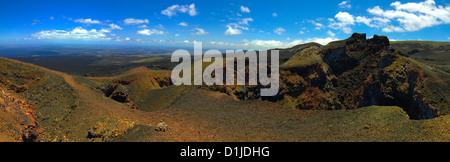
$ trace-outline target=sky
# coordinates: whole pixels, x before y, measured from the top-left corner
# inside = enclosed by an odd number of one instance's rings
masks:
[[[392,40],[417,40],[450,41],[450,2],[445,0],[404,0],[398,1],[376,0],[327,0],[323,1],[313,0],[280,0],[276,1],[262,0],[155,0],[79,0],[75,1],[25,0],[6,1],[0,1],[0,44],[61,44],[66,45],[75,44],[98,45],[106,44],[111,45],[175,46],[185,47],[192,46],[194,42],[202,42],[204,47],[218,48],[265,49],[281,47],[288,47],[307,42],[317,42],[321,44],[326,44],[331,41],[348,38],[353,32],[366,33],[369,38],[375,34],[388,36]]]

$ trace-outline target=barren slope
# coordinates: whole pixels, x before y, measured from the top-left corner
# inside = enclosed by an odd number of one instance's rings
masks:
[[[263,100],[250,92],[260,89],[233,88],[228,94],[203,89],[196,86],[172,86],[170,82],[169,71],[151,70],[143,67],[132,69],[114,77],[79,77],[10,59],[0,58],[0,141],[450,141],[450,117],[448,113],[449,74],[393,52],[385,44],[381,46],[376,45],[387,41],[383,37],[367,40],[362,35],[356,34],[351,38],[322,47],[315,44],[308,44],[285,50],[285,56],[292,55],[282,66],[281,98]],[[425,104],[434,108],[425,110],[439,110],[441,116],[425,120],[411,120],[409,114],[415,115],[423,109],[408,109],[398,107],[402,102]],[[164,132],[154,130],[160,121],[168,124],[168,130]],[[398,106],[369,106],[378,103]],[[322,109],[346,109],[356,110],[339,110],[327,111]],[[420,117],[426,118],[427,113],[422,113]]]

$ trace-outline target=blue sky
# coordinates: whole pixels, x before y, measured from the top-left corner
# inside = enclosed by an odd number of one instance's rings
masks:
[[[261,0],[220,0],[181,0],[139,1],[135,0],[57,1],[13,0],[15,1],[0,1],[0,44],[111,44],[167,46],[192,46],[193,42],[203,42],[203,46],[226,48],[264,49],[278,47],[287,47],[302,43],[314,41],[323,44],[334,40],[347,38],[354,32],[366,33],[369,37],[374,34],[385,35],[394,40],[419,40],[450,41],[450,2],[443,0],[370,1],[342,0],[319,1],[315,0],[281,0],[277,1]]]

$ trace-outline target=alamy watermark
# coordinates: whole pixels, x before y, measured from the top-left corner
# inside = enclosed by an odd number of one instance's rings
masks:
[[[192,55],[186,50],[179,49],[172,53],[171,62],[180,62],[180,58],[182,58],[181,63],[174,67],[171,74],[171,79],[174,85],[192,85],[192,80],[194,85],[202,85],[203,83],[207,85],[224,85],[223,70],[224,62],[225,60],[225,78],[225,85],[246,85],[245,72],[246,61],[248,58],[248,85],[256,85],[259,78],[259,84],[266,86],[270,85],[270,88],[261,88],[260,96],[273,96],[277,94],[279,90],[279,50],[271,50],[270,55],[271,59],[270,68],[270,76],[268,73],[268,58],[267,50],[260,50],[257,56],[257,52],[253,50],[244,51],[240,50],[226,50],[225,59],[219,50],[209,50],[203,53],[201,41],[194,43],[193,66],[193,76],[192,73],[192,63],[191,59]],[[203,70],[203,63],[210,63],[214,57],[214,61]],[[236,61],[237,81],[235,82],[234,70],[235,68],[235,63]]]

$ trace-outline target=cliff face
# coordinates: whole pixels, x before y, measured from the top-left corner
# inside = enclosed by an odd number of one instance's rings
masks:
[[[284,84],[284,90],[280,93],[282,100],[287,99],[285,103],[298,108],[305,109],[353,109],[373,105],[401,106],[412,119],[423,119],[432,118],[439,115],[438,108],[432,106],[422,93],[422,91],[426,86],[427,79],[420,68],[413,65],[413,61],[403,57],[401,53],[389,48],[389,40],[387,37],[374,35],[372,39],[366,39],[366,35],[356,33],[346,40],[331,43],[318,50],[317,54],[321,57],[322,61],[311,65],[284,69],[284,75],[281,76]],[[290,87],[295,84],[303,86],[293,91]],[[293,78],[301,81],[298,83],[292,82]],[[297,104],[292,105],[291,101],[296,101]]]
[[[430,104],[430,99],[422,93],[427,88],[427,78],[422,71],[421,64],[401,55],[403,54],[390,48],[389,39],[385,36],[374,35],[372,39],[367,39],[365,34],[354,33],[350,38],[340,41],[332,42],[325,46],[310,44],[303,46],[299,50],[291,49],[291,57],[280,66],[280,89],[278,95],[271,97],[265,97],[261,99],[277,102],[287,107],[302,109],[322,109],[326,110],[341,109],[353,109],[373,105],[398,106],[402,107],[412,119],[426,119],[438,116],[440,109],[448,108],[448,106],[441,107]],[[209,89],[221,91],[231,95],[240,100],[259,99],[259,86],[210,86]]]

